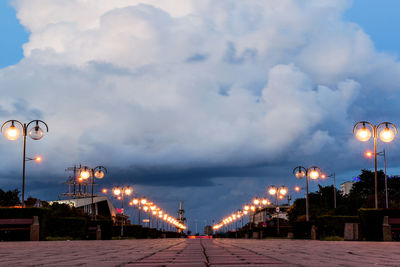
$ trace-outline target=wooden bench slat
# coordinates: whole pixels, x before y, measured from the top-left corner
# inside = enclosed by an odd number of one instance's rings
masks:
[[[33,224],[33,219],[0,219],[0,225],[6,225],[23,224]]]

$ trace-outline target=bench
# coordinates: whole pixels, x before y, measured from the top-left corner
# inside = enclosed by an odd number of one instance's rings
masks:
[[[39,241],[39,223],[38,216],[35,216],[31,219],[0,219],[0,231],[10,231],[29,230],[30,232],[30,241]]]

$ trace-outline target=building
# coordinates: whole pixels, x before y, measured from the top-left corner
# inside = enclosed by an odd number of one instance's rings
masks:
[[[94,197],[93,198],[93,206],[92,203],[92,198],[90,197],[82,198],[78,198],[67,200],[63,200],[51,201],[57,203],[70,205],[74,207],[83,209],[84,212],[88,214],[92,214],[92,208],[94,207],[96,216],[98,215],[106,217],[110,217],[115,218],[117,213],[116,209],[111,201],[105,196],[96,197],[98,196]]]
[[[345,182],[340,185],[341,189],[341,193],[344,195],[348,195],[350,192],[354,184],[354,182]]]

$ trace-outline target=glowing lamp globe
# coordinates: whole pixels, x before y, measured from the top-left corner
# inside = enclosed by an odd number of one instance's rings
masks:
[[[319,172],[316,170],[312,170],[309,175],[310,178],[314,180],[318,179],[319,177]]]
[[[371,138],[372,134],[370,130],[371,129],[366,128],[366,126],[364,125],[356,131],[356,138],[359,140],[364,142],[369,140]]]
[[[114,190],[113,188],[113,194],[117,196],[121,194],[121,190],[119,188],[115,188]]]
[[[16,126],[12,124],[12,125],[8,127],[5,131],[5,137],[9,140],[16,140],[18,139],[20,135],[20,131],[19,130]]]
[[[254,199],[253,204],[255,205],[259,205],[260,202],[259,199]]]
[[[268,193],[271,195],[275,195],[277,192],[276,188],[272,187],[270,189],[269,187]]]
[[[299,186],[297,186],[293,189],[298,192],[301,190]]]
[[[245,211],[247,211],[251,208],[247,205],[245,205],[244,208]]]
[[[39,140],[44,136],[44,132],[37,124],[36,126],[32,128],[29,132],[29,135],[31,139],[35,140]]]
[[[279,193],[281,194],[279,195],[286,195],[287,193],[287,189],[285,188],[281,188]]]
[[[96,172],[94,174],[97,179],[102,179],[104,176],[104,172],[101,170],[96,170]]]
[[[147,200],[145,199],[141,199],[141,204],[145,205],[147,202]]]
[[[263,199],[262,201],[262,205],[267,205],[268,204],[268,200],[267,199]]]
[[[248,214],[248,210],[243,211],[244,214],[247,215]]]
[[[105,188],[103,190],[102,188],[102,193],[106,194],[108,190]]]
[[[130,195],[132,193],[132,189],[130,188],[126,188],[124,191],[124,192],[126,195]]]
[[[139,200],[137,199],[133,199],[132,202],[135,206],[136,205],[139,203]]]
[[[80,173],[80,177],[81,177],[86,180],[87,179],[90,177],[90,172],[89,171],[85,169],[86,170],[81,171]]]
[[[382,131],[380,131],[379,137],[381,140],[382,141],[387,143],[393,141],[393,140],[395,136],[395,135],[394,131],[386,126]]]
[[[304,176],[305,178],[305,172],[301,170],[297,171],[295,175],[297,177],[295,178],[302,179]]]

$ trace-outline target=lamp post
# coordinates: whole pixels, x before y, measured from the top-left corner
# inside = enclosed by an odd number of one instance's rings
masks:
[[[377,125],[374,125],[369,122],[365,121],[361,121],[357,123],[353,126],[353,132],[358,140],[364,142],[369,141],[372,136],[374,140],[374,165],[375,175],[374,179],[375,185],[375,208],[378,209],[378,186],[377,163],[377,144],[378,134],[380,140],[386,143],[393,141],[397,132],[397,128],[393,123],[387,122],[383,122]],[[366,126],[367,124],[370,129],[369,130]],[[380,130],[383,126],[385,128]],[[371,132],[372,129],[372,134]]]
[[[142,199],[137,199],[133,201],[133,204],[138,206],[138,224],[141,225],[142,225],[141,220],[141,205],[146,205],[147,201],[147,199],[145,198],[140,198]]]
[[[95,207],[94,202],[94,180],[95,178],[100,179],[102,179],[107,171],[107,169],[103,166],[96,166],[95,168],[91,168],[86,166],[84,166],[80,168],[80,177],[85,180],[89,179],[91,176],[91,211],[92,219],[96,217]]]
[[[123,187],[114,187],[113,190],[113,194],[116,196],[120,196],[121,198],[121,211],[122,215],[121,222],[121,237],[123,236],[123,232],[124,218],[123,219],[124,213],[124,195],[131,195],[131,194],[133,191],[131,187],[127,186]]]
[[[387,174],[386,153],[384,148],[383,151],[375,153],[379,156],[383,156],[384,160],[384,165],[385,183],[385,192],[386,208],[388,208],[388,193],[387,178]],[[374,154],[373,152],[367,151],[366,153],[365,151],[365,156],[369,158],[371,158]]]
[[[323,179],[333,177],[334,195],[334,208],[335,210],[337,206],[336,193],[336,178],[335,173],[333,173],[329,175],[321,174],[321,179]]]
[[[10,123],[11,125],[5,129],[5,137],[10,140],[17,140],[20,135],[20,131],[15,124],[19,125],[22,130],[23,142],[22,175],[22,202],[21,200],[22,207],[25,207],[24,199],[25,191],[25,162],[27,161],[26,154],[26,137],[29,133],[30,138],[34,140],[40,140],[44,135],[44,131],[40,128],[39,124],[43,124],[46,128],[46,132],[48,132],[48,125],[44,121],[40,120],[33,120],[28,123],[22,123],[17,120],[7,120],[1,127],[1,132],[3,132],[3,128]],[[32,123],[36,124],[28,132],[29,127]]]
[[[306,177],[306,220],[308,223],[309,219],[309,177],[314,180],[318,179],[322,170],[319,167],[315,166],[311,166],[310,168],[306,168],[302,166],[298,166],[293,169],[293,174],[299,179]]]
[[[280,212],[279,205],[279,199],[287,194],[288,190],[286,186],[281,186],[277,187],[273,186],[270,186],[268,190],[268,193],[272,196],[276,196],[276,203],[277,221],[277,235],[278,237],[280,233],[279,216]]]

